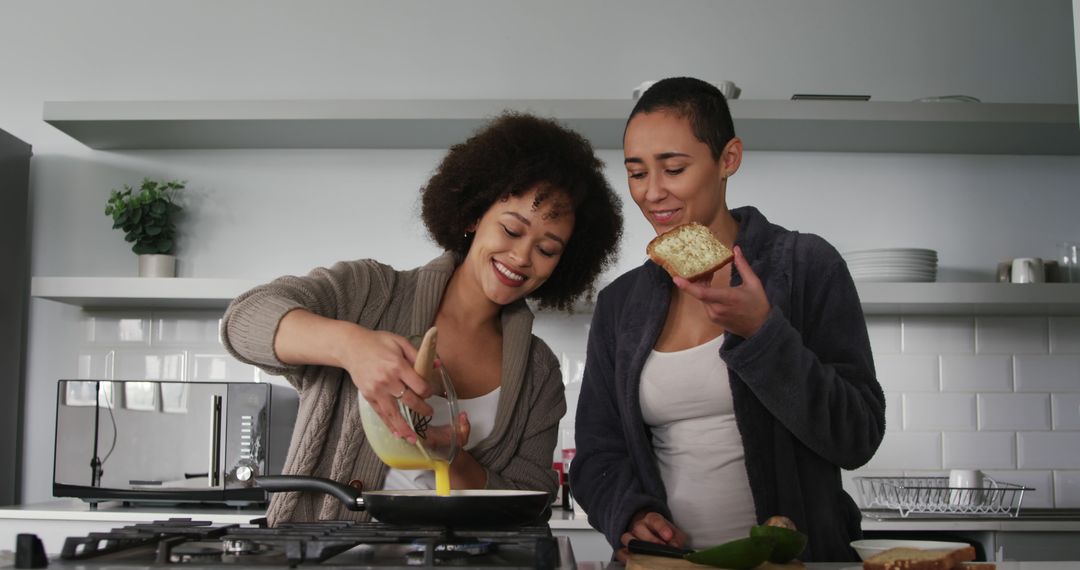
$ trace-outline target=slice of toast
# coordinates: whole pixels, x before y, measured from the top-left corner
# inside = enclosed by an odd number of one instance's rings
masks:
[[[690,281],[694,281],[715,272],[734,259],[734,253],[718,240],[707,227],[694,222],[677,226],[653,239],[647,246],[647,252],[650,258],[674,277],[681,277]]]
[[[974,560],[976,552],[972,546],[955,549],[938,549],[928,550],[905,547],[899,547],[888,549],[873,556],[863,562],[863,570],[950,570],[962,568],[962,562]]]

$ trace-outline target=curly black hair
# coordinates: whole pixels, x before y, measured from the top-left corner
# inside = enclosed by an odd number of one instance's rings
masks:
[[[496,201],[539,189],[534,207],[557,191],[567,196],[575,214],[574,230],[555,270],[548,280],[529,295],[542,308],[568,309],[583,295],[592,293],[596,278],[615,261],[622,230],[621,201],[603,175],[603,164],[596,156],[591,145],[584,137],[553,120],[522,113],[508,112],[499,116],[462,143],[453,145],[421,192],[422,218],[431,238],[442,248],[465,256],[472,242],[465,229],[478,221]]]

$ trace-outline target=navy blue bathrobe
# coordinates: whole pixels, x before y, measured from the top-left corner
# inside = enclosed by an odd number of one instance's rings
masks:
[[[763,326],[750,339],[728,334],[718,354],[728,368],[736,421],[743,442],[746,468],[759,524],[772,515],[787,515],[810,540],[800,559],[806,561],[858,561],[848,542],[861,537],[860,512],[842,487],[840,470],[860,468],[873,456],[885,433],[885,398],[876,377],[866,325],[854,283],[841,256],[821,237],[787,230],[769,222],[753,207],[731,210],[739,225],[736,241],[765,288],[771,309]],[[634,514],[645,509],[672,517],[652,447],[650,430],[642,418],[639,396],[640,372],[663,327],[674,285],[665,270],[648,261],[623,275],[599,293],[589,335],[586,364],[576,418],[576,454],[570,470],[571,490],[588,515],[590,524],[601,531],[616,549]],[[743,282],[737,271],[732,270],[732,286]],[[724,505],[716,505],[717,516],[722,516]]]

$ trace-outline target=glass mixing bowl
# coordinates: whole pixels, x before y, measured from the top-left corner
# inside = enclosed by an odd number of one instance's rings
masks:
[[[457,400],[451,379],[443,366],[435,366],[436,373],[429,376],[432,395],[425,400],[434,411],[432,416],[423,416],[405,405],[404,400],[398,400],[398,408],[406,423],[410,425],[417,437],[416,442],[411,444],[407,439],[396,437],[363,396],[358,393],[359,408],[363,428],[369,444],[383,462],[394,469],[437,469],[436,462],[451,463],[460,447],[460,426]]]

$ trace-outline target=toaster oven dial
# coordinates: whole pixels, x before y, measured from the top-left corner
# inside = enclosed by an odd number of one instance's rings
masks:
[[[253,470],[250,466],[242,465],[238,466],[235,473],[237,480],[244,482],[249,481],[254,474]]]

